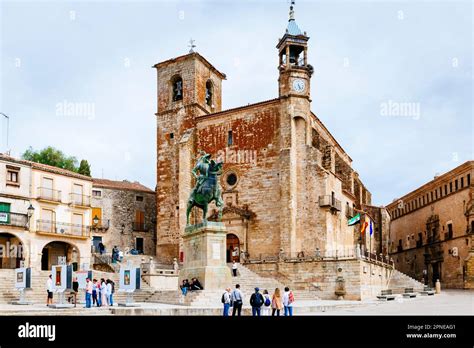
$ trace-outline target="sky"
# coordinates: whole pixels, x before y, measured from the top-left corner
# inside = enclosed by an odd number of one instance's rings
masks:
[[[223,110],[273,98],[278,96],[277,42],[284,34],[288,19],[289,0],[229,1],[162,1],[158,0],[136,1],[44,1],[0,0],[0,111],[10,116],[8,148],[13,156],[20,156],[29,146],[40,149],[50,145],[91,164],[93,177],[138,181],[154,189],[156,182],[156,72],[152,67],[155,63],[187,53],[190,37],[195,40],[196,50],[227,76],[223,84]],[[296,23],[309,37],[308,61],[316,68],[311,80],[312,110],[321,120],[353,160],[353,166],[371,193],[373,205],[385,205],[443,173],[473,158],[473,77],[472,73],[473,15],[472,1],[307,1],[297,0],[295,8]],[[0,153],[6,151],[7,121],[3,116],[1,123]]]

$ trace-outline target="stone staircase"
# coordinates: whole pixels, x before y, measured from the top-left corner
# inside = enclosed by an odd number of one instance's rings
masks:
[[[26,296],[26,300],[35,303],[46,303],[46,282],[51,271],[32,271],[32,288],[25,291]],[[14,288],[14,279],[15,271],[12,269],[0,269],[0,303],[3,304],[12,302],[19,299],[19,291]],[[119,274],[109,272],[93,271],[93,277],[97,279],[103,278],[113,280],[115,284],[114,302],[125,302],[126,297],[126,293],[119,291]],[[141,289],[134,293],[134,301],[139,302],[145,302],[152,296],[155,291],[146,282],[142,280],[141,285]],[[81,289],[78,294],[78,301],[84,301],[84,293]],[[53,302],[56,303],[58,294],[54,294],[53,298]]]
[[[424,284],[418,281],[399,271],[394,269],[388,284],[387,288],[392,290],[394,294],[395,293],[403,293],[405,288],[413,288],[415,292],[423,291],[424,287]]]
[[[239,284],[244,295],[250,299],[250,295],[254,292],[255,287],[259,287],[261,293],[264,289],[267,289],[271,297],[276,288],[279,288],[283,295],[284,287],[288,285],[294,294],[296,301],[301,300],[318,300],[320,299],[314,291],[306,290],[297,290],[290,284],[284,284],[280,281],[276,279],[262,276],[252,271],[240,263],[238,266],[238,277],[232,277],[232,288],[235,288],[235,284]],[[228,267],[232,267],[230,263]]]

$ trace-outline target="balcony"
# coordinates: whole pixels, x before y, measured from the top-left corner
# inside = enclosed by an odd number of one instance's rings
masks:
[[[91,198],[92,197],[81,194],[75,193],[71,193],[70,195],[70,199],[69,204],[73,206],[80,207],[90,207],[91,203]]]
[[[108,221],[105,223],[101,221],[97,224],[92,224],[91,226],[91,230],[94,232],[105,232],[109,229],[110,225],[110,220],[106,220]]]
[[[58,222],[49,220],[37,220],[37,233],[42,234],[46,234],[63,235],[68,237],[81,238],[89,238],[90,230],[90,226],[67,223]]]
[[[148,225],[143,222],[133,222],[133,226],[132,227],[133,231],[142,232],[148,232],[150,229]]]
[[[7,226],[18,227],[26,229],[28,228],[28,216],[27,214],[23,214],[10,212],[0,212],[0,225],[3,226]]]
[[[48,188],[42,187],[38,187],[37,191],[38,193],[37,199],[40,200],[59,203],[61,202],[61,191],[55,190]]]
[[[322,207],[329,207],[331,210],[336,211],[341,211],[341,202],[330,195],[326,195],[322,196],[319,196],[319,206]]]

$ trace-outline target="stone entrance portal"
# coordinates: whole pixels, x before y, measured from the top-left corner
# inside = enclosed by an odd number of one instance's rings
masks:
[[[226,262],[229,263],[233,261],[239,262],[240,258],[240,244],[239,239],[235,234],[229,233],[231,234],[227,234],[226,241]]]

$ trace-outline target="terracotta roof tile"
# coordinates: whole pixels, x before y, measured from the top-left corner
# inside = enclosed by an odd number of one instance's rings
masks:
[[[104,179],[93,178],[93,187],[102,188],[112,189],[125,190],[137,191],[149,193],[154,193],[156,192],[138,182],[132,182],[125,180],[121,181],[117,181]]]

